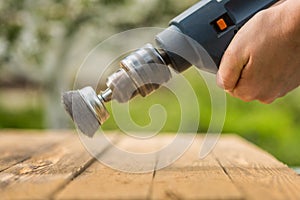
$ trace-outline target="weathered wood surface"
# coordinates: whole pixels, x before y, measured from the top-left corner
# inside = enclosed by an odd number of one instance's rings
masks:
[[[0,135],[0,199],[300,199],[300,177],[296,173],[267,153],[248,142],[234,135],[223,135],[211,154],[204,159],[199,159],[199,151],[204,136],[197,136],[188,150],[173,164],[160,170],[155,170],[163,160],[157,157],[145,159],[140,169],[152,169],[148,172],[139,174],[123,172],[113,169],[100,163],[90,155],[82,144],[76,133],[72,132],[49,133],[2,131]],[[112,134],[110,137],[115,146],[129,152],[150,153],[167,145],[174,139],[174,135],[161,134],[150,139],[142,140],[132,138],[119,134]],[[99,158],[109,158],[115,150],[110,143],[103,143],[98,154]],[[112,163],[120,159],[127,161],[128,167],[135,167],[133,159],[116,155],[111,158]],[[167,156],[163,158],[168,160]]]
[[[220,163],[230,178],[244,194],[247,199],[268,199],[272,200],[279,199],[300,199],[300,176],[297,176],[296,173],[285,165],[279,162],[273,157],[255,146],[237,137],[233,138],[233,137],[228,138],[224,137],[214,150],[214,154],[216,158]]]

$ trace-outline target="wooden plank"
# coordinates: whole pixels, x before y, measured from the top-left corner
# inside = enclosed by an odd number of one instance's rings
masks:
[[[202,169],[204,170],[190,171],[183,170],[179,171],[158,171],[154,178],[152,199],[243,199],[242,195],[237,188],[233,185],[228,177],[220,170],[212,170]]]
[[[36,149],[40,151],[29,159],[21,163],[19,163],[8,169],[0,173],[0,189],[1,199],[43,199],[50,198],[55,192],[61,188],[82,171],[94,161],[82,145],[76,135],[72,137],[69,137],[67,141],[64,141],[57,145],[52,147],[51,150],[47,149],[42,150]],[[103,149],[106,147],[103,144]]]
[[[115,167],[117,162],[123,159],[124,170],[132,169],[132,172],[147,169],[151,172],[141,174],[120,172],[93,161],[76,136],[53,135],[41,134],[24,134],[18,135],[0,133],[0,159],[4,151],[10,151],[13,158],[19,152],[14,150],[26,150],[23,159],[12,162],[3,160],[3,164],[8,163],[8,167],[0,173],[0,199],[125,199],[263,199],[300,199],[300,178],[293,171],[270,155],[248,142],[236,136],[222,136],[213,153],[202,160],[198,159],[199,152],[203,137],[197,137],[189,150],[173,164],[161,170],[154,171],[162,163],[173,159],[170,153],[178,151],[180,146],[176,145],[162,155],[146,156],[139,161],[134,156],[128,157],[119,154],[118,150],[111,148],[107,149],[107,144],[99,145],[104,148],[98,152],[105,150],[99,157]],[[130,153],[149,154],[165,147],[174,140],[175,135],[160,135],[149,139],[141,140],[120,136],[120,142],[114,145]],[[186,143],[180,140],[178,145]]]
[[[155,168],[156,157],[148,157],[142,160],[143,164],[134,159],[134,157],[125,157],[117,152],[113,149],[110,149],[101,155],[101,159],[106,159],[106,163],[108,163],[112,166],[120,166],[115,163],[123,160],[122,165],[126,166],[127,171],[131,166],[135,172],[152,169],[152,172],[144,173],[131,173],[115,170],[98,162],[95,163],[74,180],[57,195],[55,199],[130,199],[148,199],[152,181],[154,168]],[[118,148],[130,152],[137,153],[135,152],[146,153],[153,152],[156,148],[157,139],[142,140],[129,137],[121,137],[121,141],[117,144],[115,144]]]
[[[281,199],[300,199],[300,182],[299,177],[290,174],[290,170],[288,169],[273,168],[265,169],[258,169],[236,168],[225,169],[233,181],[241,190],[244,194],[247,199],[264,199],[268,200],[268,199],[272,200]]]
[[[34,155],[38,151],[44,149],[49,148],[67,137],[70,134],[60,134],[59,135],[53,134],[39,134],[35,131],[28,131],[24,134],[20,131],[17,132],[9,130],[3,131],[3,129],[0,133],[0,172],[12,166],[29,158]]]
[[[173,171],[179,170],[186,169],[194,171],[196,170],[209,169],[220,169],[220,166],[216,159],[214,158],[210,155],[201,160],[199,157],[200,153],[200,149],[204,138],[204,135],[199,135],[199,134],[195,136],[190,134],[186,134],[183,136],[181,136],[179,140],[188,140],[188,142],[179,142],[177,143],[186,144],[191,143],[179,158],[173,163],[166,168],[164,169],[169,170],[175,170]],[[158,142],[160,146],[164,146],[169,143],[172,142],[174,136],[166,135],[161,135]],[[169,150],[168,154],[164,154],[164,155],[161,159],[163,158],[163,160],[158,160],[158,164],[159,166],[159,162],[164,162],[165,160],[169,160],[171,159],[167,157],[173,152],[171,151],[177,151],[174,149],[179,147],[176,144],[175,146]]]
[[[222,166],[227,167],[233,167],[256,168],[287,168],[287,166],[279,161],[271,155],[249,142],[236,135],[222,135],[222,139],[218,143],[216,147],[213,152],[215,153],[218,159],[222,164]]]
[[[300,177],[298,176],[290,169],[285,165],[275,159],[274,157],[258,148],[252,144],[236,136],[223,136],[214,151],[214,154],[232,180],[242,191],[247,199],[300,199]]]
[[[55,199],[120,199],[147,199],[152,178],[152,173],[137,174],[122,172],[112,169],[98,162],[96,162],[73,181],[57,195]]]
[[[153,183],[152,196],[153,199],[243,199],[243,195],[224,172],[217,161],[210,155],[203,159],[199,158],[200,147],[203,141],[203,137],[197,136],[189,150],[178,160],[170,166],[162,170],[156,172]]]

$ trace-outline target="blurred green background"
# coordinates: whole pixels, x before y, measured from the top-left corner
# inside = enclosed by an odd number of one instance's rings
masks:
[[[0,128],[41,129],[63,129],[72,127],[72,124],[64,112],[60,102],[60,96],[61,92],[72,88],[76,72],[87,54],[96,44],[116,33],[139,27],[167,27],[168,21],[193,4],[198,1],[192,0],[181,1],[177,0],[51,0],[46,1],[24,0],[0,1]],[[300,92],[298,88],[285,97],[278,100],[270,105],[266,105],[256,102],[246,103],[227,95],[227,113],[223,133],[236,133],[251,141],[272,154],[280,160],[291,166],[300,166],[300,106],[299,102]],[[137,124],[144,126],[151,122],[147,112],[152,104],[161,104],[169,116],[162,130],[166,132],[176,132],[180,121],[180,108],[175,96],[165,88],[161,89],[146,98],[137,97],[130,104],[131,117]],[[201,77],[195,75],[195,69],[190,69],[183,73],[197,93],[201,114],[198,132],[205,132],[208,127],[211,115],[209,94],[205,83]],[[106,130],[119,129],[112,116],[102,128]]]

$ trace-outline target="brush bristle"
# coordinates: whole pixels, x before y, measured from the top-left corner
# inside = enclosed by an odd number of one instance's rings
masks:
[[[66,91],[68,92],[64,92],[62,95],[62,102],[64,106],[65,109],[72,119],[73,119],[72,106],[72,98],[74,91]]]
[[[63,103],[65,106],[66,111],[67,111],[73,120],[76,125],[82,133],[90,137],[92,137],[98,129],[100,125],[94,113],[90,109],[87,105],[85,101],[78,91],[68,91],[70,92],[65,92],[63,95]]]

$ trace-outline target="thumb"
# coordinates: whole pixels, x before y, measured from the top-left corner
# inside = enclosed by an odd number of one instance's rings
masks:
[[[246,56],[245,50],[246,49],[241,47],[243,42],[239,40],[238,35],[236,35],[236,36],[232,41],[225,52],[222,58],[217,75],[217,85],[225,90],[229,91],[233,91],[233,90],[236,86],[239,80],[242,73],[243,67],[247,64],[248,60],[248,56]]]

